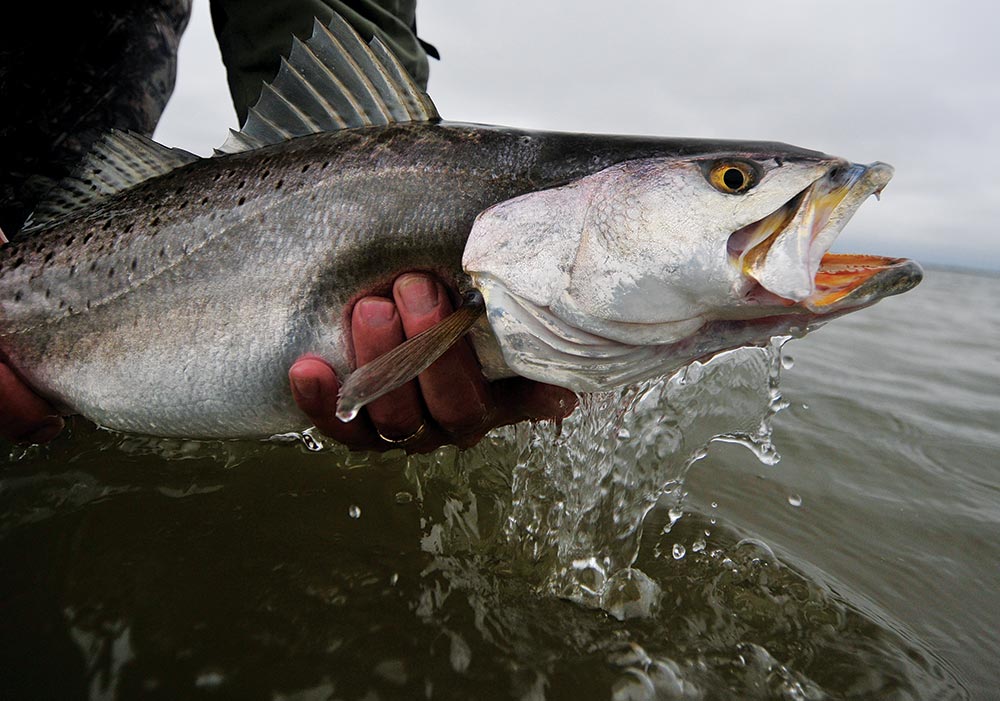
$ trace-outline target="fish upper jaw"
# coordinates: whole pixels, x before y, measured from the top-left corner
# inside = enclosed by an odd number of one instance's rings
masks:
[[[839,233],[864,201],[871,195],[880,193],[893,175],[892,166],[878,162],[866,166],[835,160],[826,173],[772,214],[737,231],[729,238],[728,247],[731,260],[746,279],[753,281],[778,297],[795,302],[803,302],[816,292],[816,278],[823,258]]]

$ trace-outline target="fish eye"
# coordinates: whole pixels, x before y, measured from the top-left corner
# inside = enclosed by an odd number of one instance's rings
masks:
[[[716,189],[725,194],[740,194],[747,191],[755,185],[757,180],[757,171],[751,164],[744,161],[717,161],[712,164],[706,175],[708,181]]]

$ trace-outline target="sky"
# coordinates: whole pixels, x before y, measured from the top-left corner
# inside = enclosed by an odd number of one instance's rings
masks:
[[[438,48],[442,61],[432,61],[428,90],[444,119],[565,131],[775,140],[824,151],[856,162],[887,161],[897,172],[880,201],[866,202],[841,235],[832,250],[909,257],[925,263],[1000,270],[1000,49],[995,30],[1000,24],[1000,4],[972,1],[839,0],[833,3],[804,0],[713,1],[621,0],[612,3],[587,0],[417,0],[418,34]],[[236,123],[209,15],[208,0],[194,0],[194,15],[181,43],[175,92],[156,133],[157,141],[208,156]]]

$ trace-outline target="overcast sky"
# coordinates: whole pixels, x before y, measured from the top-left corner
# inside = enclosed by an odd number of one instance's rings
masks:
[[[839,238],[833,250],[907,256],[926,262],[1000,270],[1000,38],[1000,4],[967,0],[949,2],[842,0],[833,3],[802,0],[715,1],[621,0],[599,3],[589,0],[418,0],[417,18],[420,36],[438,47],[443,60],[431,62],[429,92],[445,119],[558,130],[776,140],[825,151],[857,162],[886,161],[896,166],[896,175],[880,202],[867,202]],[[205,0],[195,0],[194,15],[181,45],[177,86],[156,135],[158,141],[208,155],[236,122]]]

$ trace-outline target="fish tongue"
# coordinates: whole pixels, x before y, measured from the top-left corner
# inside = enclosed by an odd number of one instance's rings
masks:
[[[810,256],[815,219],[815,209],[812,205],[813,190],[805,193],[799,206],[785,227],[772,241],[763,256],[757,256],[747,272],[752,277],[764,288],[780,297],[798,302],[807,298],[815,291],[814,277],[819,264],[819,257],[813,266]]]

